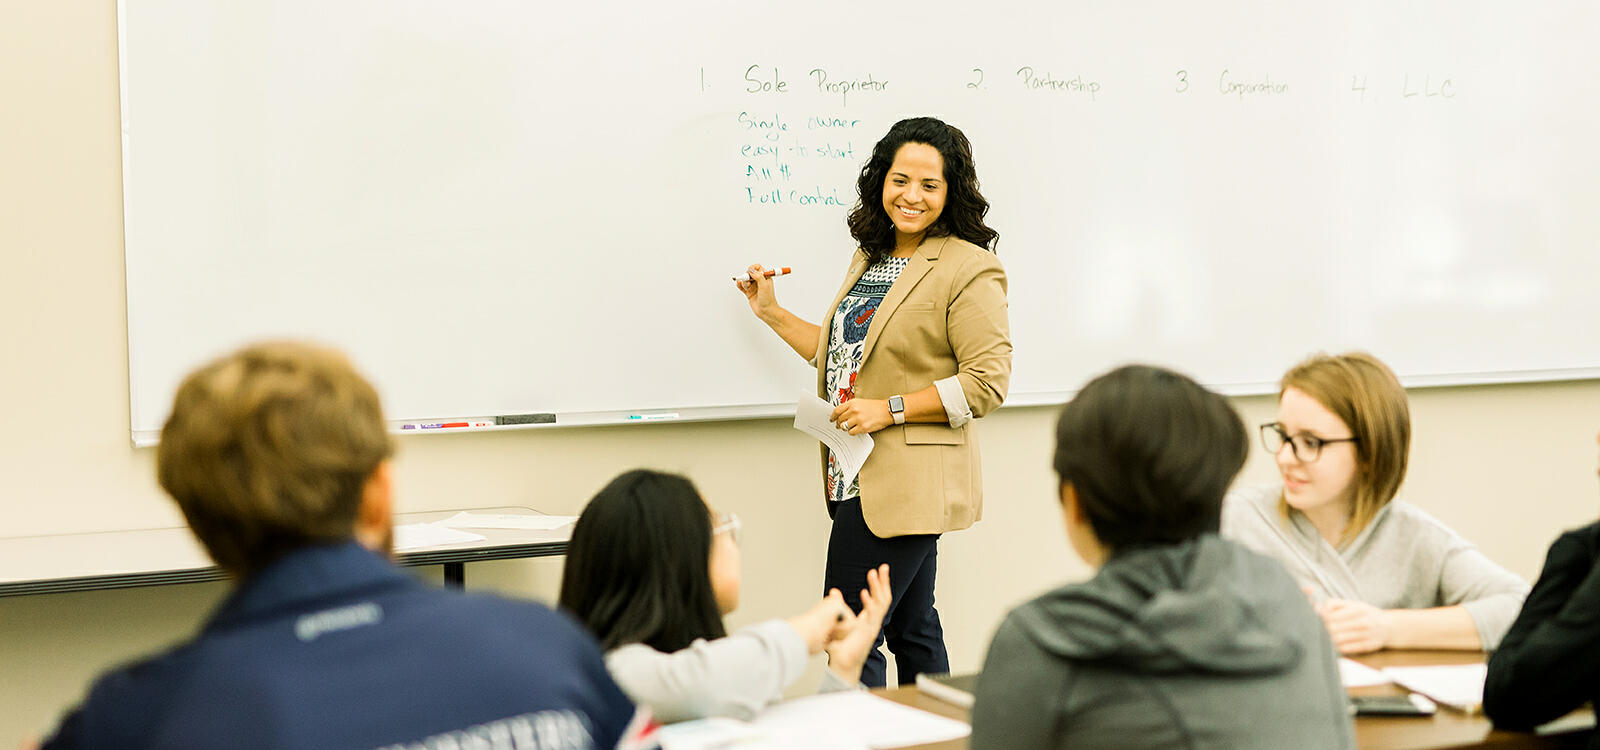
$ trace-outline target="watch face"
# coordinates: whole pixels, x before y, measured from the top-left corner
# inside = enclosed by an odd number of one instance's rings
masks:
[[[903,398],[900,396],[893,396],[888,399],[890,409],[893,412],[900,412],[904,410]]]

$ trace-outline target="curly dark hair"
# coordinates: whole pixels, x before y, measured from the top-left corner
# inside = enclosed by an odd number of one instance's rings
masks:
[[[953,236],[994,252],[999,233],[983,223],[990,205],[980,192],[970,143],[961,130],[936,118],[918,117],[898,121],[875,146],[871,156],[861,170],[857,184],[858,200],[848,216],[849,231],[873,264],[889,256],[896,247],[895,227],[881,205],[884,183],[897,151],[908,142],[930,145],[941,154],[948,193],[942,214],[927,231],[928,236]]]

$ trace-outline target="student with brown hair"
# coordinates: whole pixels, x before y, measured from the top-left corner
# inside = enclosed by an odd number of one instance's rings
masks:
[[[1281,481],[1272,485],[1235,490],[1224,505],[1223,534],[1282,561],[1312,597],[1341,653],[1360,654],[1387,648],[1490,650],[1501,640],[1528,591],[1528,583],[1489,559],[1448,527],[1415,506],[1394,499],[1406,474],[1411,432],[1407,397],[1395,374],[1374,356],[1358,352],[1335,356],[1315,355],[1291,369],[1281,380],[1277,421],[1259,426],[1264,448],[1274,454]]]
[[[1228,400],[1167,369],[1129,365],[1093,379],[1060,411],[1053,462],[1059,479],[1059,503],[1071,547],[1097,571],[1089,580],[1063,585],[1011,611],[996,632],[976,687],[971,740],[972,750],[1031,750],[1116,747],[1205,748],[1349,748],[1355,746],[1334,652],[1315,612],[1280,564],[1217,535],[1222,497],[1245,461],[1249,438]]]
[[[182,382],[158,449],[158,477],[209,554],[233,578],[234,588],[193,641],[102,676],[44,747],[189,748],[466,747],[502,738],[521,747],[602,748],[648,746],[650,725],[610,678],[595,643],[575,623],[536,603],[448,592],[423,585],[390,564],[393,450],[375,389],[337,352],[297,343],[254,345],[205,365]]]

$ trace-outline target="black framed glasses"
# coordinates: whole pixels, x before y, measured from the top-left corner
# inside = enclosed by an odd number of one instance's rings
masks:
[[[1260,434],[1263,447],[1270,453],[1276,455],[1285,444],[1289,445],[1294,456],[1303,463],[1311,463],[1318,460],[1325,445],[1344,442],[1356,443],[1360,441],[1357,437],[1335,438],[1323,438],[1303,433],[1290,435],[1280,423],[1273,422],[1260,425]]]

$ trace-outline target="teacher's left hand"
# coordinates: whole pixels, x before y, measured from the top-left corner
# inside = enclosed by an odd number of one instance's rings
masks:
[[[878,400],[855,398],[834,408],[830,419],[836,426],[852,435],[857,435],[875,432],[894,423],[887,400]]]

